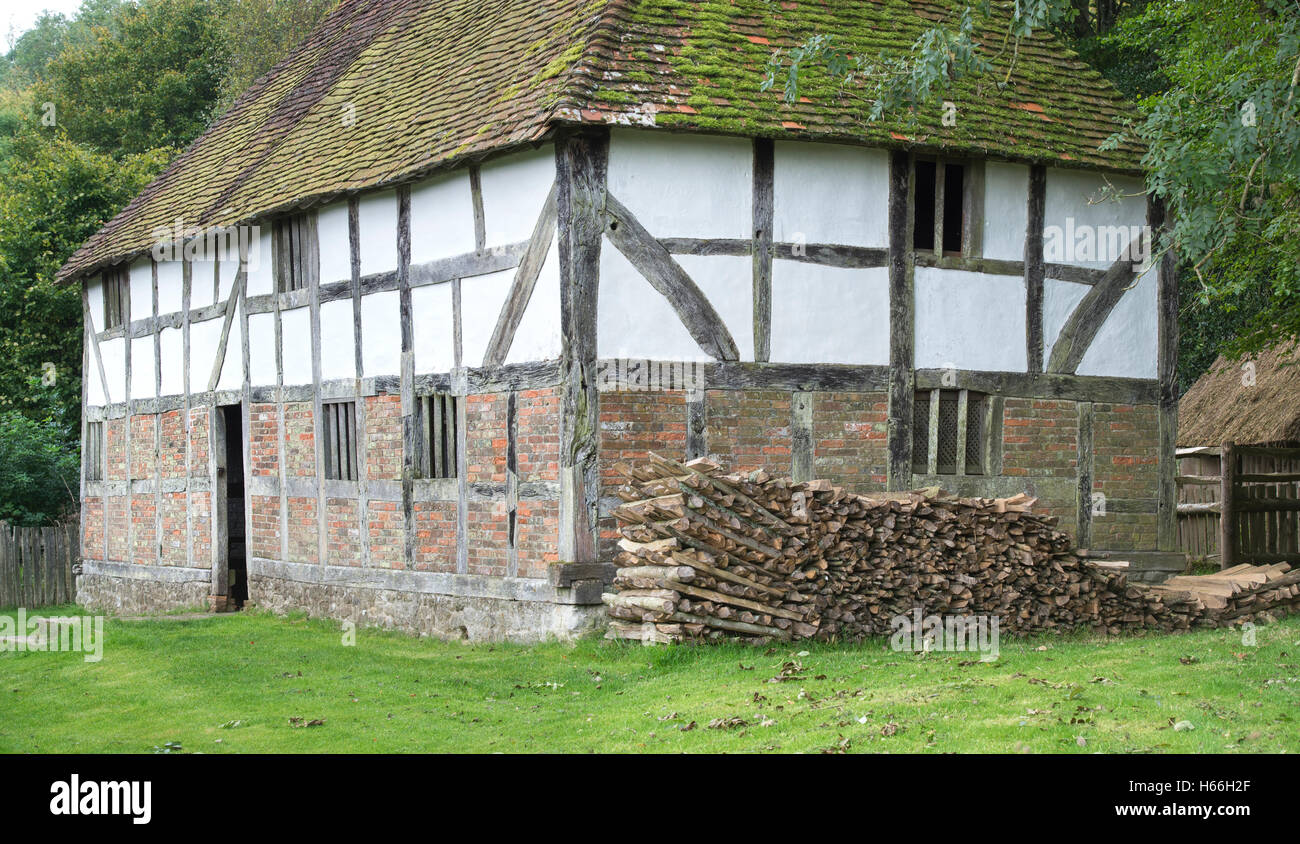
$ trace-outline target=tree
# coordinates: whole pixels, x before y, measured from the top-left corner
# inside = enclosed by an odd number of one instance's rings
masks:
[[[338,5],[338,0],[219,0],[220,36],[225,65],[220,100],[223,105],[228,105],[258,78],[284,57],[315,28],[324,17]]]
[[[21,526],[32,526],[48,524],[75,510],[78,494],[80,463],[77,451],[62,446],[53,419],[34,420],[18,412],[0,411],[0,520]]]

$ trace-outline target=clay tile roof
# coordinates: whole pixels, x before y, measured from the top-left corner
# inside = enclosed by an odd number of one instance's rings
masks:
[[[831,33],[856,54],[884,57],[907,49],[926,25],[945,20],[955,23],[966,0],[376,0],[344,0],[309,38],[255,84],[131,203],[73,255],[58,274],[63,282],[148,251],[160,230],[180,219],[192,231],[232,226],[367,188],[396,184],[490,152],[540,141],[558,125],[609,124],[755,136],[829,140],[897,147],[901,142],[923,148],[1136,172],[1143,149],[1132,143],[1104,153],[1098,147],[1133,112],[1099,74],[1046,34],[1002,51],[1004,25],[978,36],[995,54],[996,77],[961,82],[947,95],[958,107],[956,126],[942,127],[938,104],[914,126],[898,120],[868,123],[856,116],[862,110],[817,72],[805,73],[801,102],[786,105],[779,91],[759,92],[772,49],[800,44],[810,34]],[[1010,85],[997,87],[1014,60]]]

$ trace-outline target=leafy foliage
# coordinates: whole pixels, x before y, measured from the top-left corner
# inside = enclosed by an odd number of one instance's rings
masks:
[[[0,412],[0,520],[21,526],[31,526],[47,524],[74,510],[77,506],[80,463],[77,449],[64,446],[62,433],[52,418],[38,421],[13,411]]]

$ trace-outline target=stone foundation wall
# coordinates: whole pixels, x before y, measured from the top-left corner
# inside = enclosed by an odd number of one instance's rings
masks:
[[[77,576],[77,604],[87,609],[119,615],[149,614],[185,609],[206,610],[209,602],[210,583],[205,579],[178,580],[174,579],[150,579],[139,576],[116,576],[97,569],[92,563],[83,563],[83,573]],[[195,572],[193,576],[198,577],[206,573]]]

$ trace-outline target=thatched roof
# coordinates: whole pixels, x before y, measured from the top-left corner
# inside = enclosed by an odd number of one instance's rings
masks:
[[[770,0],[345,0],[294,52],[256,83],[149,187],[70,258],[58,275],[65,282],[143,253],[178,219],[195,233],[253,222],[290,209],[365,190],[413,180],[433,170],[547,138],[559,126],[610,124],[748,136],[833,140],[877,146],[947,150],[1065,166],[1138,172],[1143,148],[1132,139],[1111,150],[1099,147],[1133,112],[1111,84],[1046,31],[1028,38],[1014,51],[997,49],[1004,43],[1008,4],[999,4],[976,36],[996,56],[990,80],[960,79],[946,93],[960,111],[955,127],[939,121],[939,103],[913,128],[902,117],[867,124],[824,73],[806,72],[803,101],[786,105],[779,90],[759,93],[773,49],[794,47],[813,34],[830,33],[853,53],[882,61],[905,54],[923,29],[940,20],[955,26],[966,0],[825,0],[775,3]]]
[[[1180,447],[1215,446],[1225,442],[1260,445],[1300,442],[1300,349],[1283,349],[1279,347],[1263,353],[1253,361],[1230,361],[1221,356],[1184,396],[1179,405],[1177,442]],[[1253,385],[1251,381],[1248,365],[1253,365]]]

